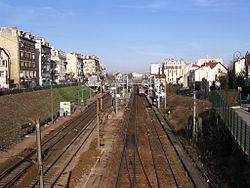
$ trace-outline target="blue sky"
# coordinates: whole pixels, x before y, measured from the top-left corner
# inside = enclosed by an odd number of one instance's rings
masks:
[[[78,52],[87,55],[95,54],[99,57],[101,62],[107,67],[108,72],[118,71],[119,72],[144,72],[149,71],[149,64],[155,62],[160,62],[166,58],[182,58],[189,63],[198,59],[207,57],[214,58],[224,58],[226,63],[230,61],[235,51],[241,51],[243,55],[248,50],[250,50],[250,24],[248,23],[250,16],[249,12],[250,4],[250,0],[66,0],[0,0],[0,27],[12,27],[17,26],[20,30],[32,32],[32,34],[38,37],[45,37],[50,44],[57,49],[60,49],[66,52]]]

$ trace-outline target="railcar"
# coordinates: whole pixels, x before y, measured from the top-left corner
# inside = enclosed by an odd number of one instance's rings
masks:
[[[145,93],[145,89],[141,87],[142,88],[138,88],[138,95],[144,95]]]

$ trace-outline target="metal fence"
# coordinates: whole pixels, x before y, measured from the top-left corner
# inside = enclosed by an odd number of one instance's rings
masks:
[[[213,91],[212,94],[212,100],[213,106],[216,111],[224,122],[228,129],[231,133],[232,136],[239,147],[246,156],[249,157],[249,148],[250,142],[249,144],[250,129],[246,122],[238,115],[232,107],[230,107],[226,100],[223,97],[218,91]]]
[[[41,86],[26,88],[17,88],[5,89],[1,89],[0,92],[0,96],[3,95],[15,94],[19,93],[28,92],[40,90],[50,89],[51,86],[49,85],[47,86]],[[70,84],[54,85],[53,88],[59,88],[63,87],[76,86],[79,84],[77,83],[70,83]]]

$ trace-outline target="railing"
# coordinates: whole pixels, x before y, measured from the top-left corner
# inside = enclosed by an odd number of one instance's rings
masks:
[[[18,88],[4,89],[0,90],[0,96],[3,95],[15,94],[19,93],[28,92],[39,90],[51,89],[50,88],[51,86],[49,85],[47,86],[39,86],[27,88]],[[79,84],[75,83],[72,83],[68,84],[64,84],[58,85],[54,85],[53,88],[67,87],[72,86],[76,86]]]
[[[224,122],[231,134],[237,144],[241,150],[245,155],[249,157],[249,153],[250,139],[249,140],[250,132],[250,128],[247,124],[235,111],[232,107],[230,107],[226,100],[225,100],[219,92],[213,90],[212,95],[212,100],[213,106],[216,111]]]

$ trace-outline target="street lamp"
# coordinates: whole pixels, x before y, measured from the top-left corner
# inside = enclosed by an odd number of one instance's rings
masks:
[[[236,77],[235,72],[235,62],[237,58],[238,60],[241,56],[241,52],[239,51],[235,51],[233,54],[233,89],[235,89],[235,75]]]

